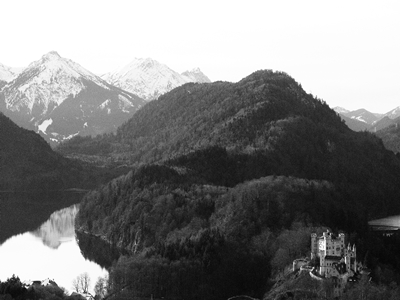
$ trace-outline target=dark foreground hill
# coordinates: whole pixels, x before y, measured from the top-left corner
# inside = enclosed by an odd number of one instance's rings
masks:
[[[51,148],[40,136],[32,131],[22,129],[1,113],[0,114],[0,166],[1,170],[0,177],[0,189],[2,190],[19,187],[17,189],[58,189],[68,187],[72,187],[79,179],[75,178],[80,172],[78,164],[74,163],[55,152]]]
[[[53,151],[47,142],[40,136],[34,132],[21,128],[14,123],[7,117],[0,113],[0,190],[13,190],[17,191],[26,190],[26,191],[41,190],[51,191],[75,187],[87,188],[91,188],[95,187],[97,183],[104,182],[108,177],[108,181],[114,175],[121,174],[121,170],[113,171],[91,167],[66,158],[58,153]]]
[[[170,92],[148,104],[119,129],[117,135],[74,140],[59,148],[62,152],[110,156],[136,165],[130,173],[114,180],[87,195],[83,201],[76,223],[79,230],[101,236],[111,243],[130,250],[137,255],[119,260],[112,269],[110,277],[115,290],[122,289],[127,293],[140,297],[150,294],[164,298],[222,299],[241,294],[246,294],[260,298],[265,291],[268,280],[295,258],[309,254],[309,234],[322,226],[353,233],[352,239],[360,241],[367,231],[367,220],[378,215],[393,214],[400,211],[400,162],[393,153],[385,149],[381,141],[372,134],[352,132],[324,102],[307,93],[288,75],[280,72],[258,71],[237,83],[187,84]],[[367,252],[367,243],[363,241],[357,249],[361,256]],[[376,253],[371,250],[367,259],[372,259]]]

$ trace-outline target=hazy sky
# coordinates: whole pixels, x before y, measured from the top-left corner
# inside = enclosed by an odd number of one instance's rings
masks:
[[[269,69],[285,71],[301,84],[305,90],[325,100],[331,107],[340,106],[350,109],[365,108],[373,112],[384,113],[400,105],[400,1],[324,1],[320,0],[268,1],[223,1],[219,0],[185,1],[164,0],[158,1],[87,0],[71,1],[18,0],[8,1],[2,0],[0,23],[1,33],[0,62],[11,67],[25,66],[52,50],[78,63],[95,73],[101,74],[127,64],[136,57],[150,57],[179,72],[198,66],[212,80],[237,81],[260,69]]]

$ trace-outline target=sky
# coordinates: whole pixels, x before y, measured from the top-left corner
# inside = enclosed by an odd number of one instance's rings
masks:
[[[200,1],[102,0],[15,0],[11,1],[1,0],[1,22],[0,63],[13,67],[23,67],[50,51],[56,51],[63,57],[73,60],[94,73],[101,74],[120,68],[136,58],[150,57],[179,72],[198,67],[213,81],[217,80],[236,82],[260,69],[269,69],[287,72],[308,92],[327,102],[330,107],[340,106],[350,110],[363,108],[376,113],[385,113],[400,105],[400,1],[360,1],[356,0],[348,1],[294,0],[268,1],[204,0]]]

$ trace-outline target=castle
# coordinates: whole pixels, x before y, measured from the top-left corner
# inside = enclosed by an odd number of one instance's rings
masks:
[[[357,271],[356,246],[354,245],[351,247],[349,243],[346,249],[345,244],[345,235],[341,232],[337,237],[328,231],[318,238],[315,233],[311,234],[311,259],[319,259],[319,269],[317,268],[318,275],[325,278],[330,278],[333,280],[334,294],[337,297],[341,295],[349,278],[354,276]]]
[[[328,231],[318,238],[315,233],[311,235],[311,259],[319,258],[320,264],[319,273],[320,275],[328,278],[342,274],[347,272],[350,276],[353,276],[357,270],[356,251],[356,246],[351,247],[349,243],[347,249],[345,246],[345,236],[342,232],[336,237]]]

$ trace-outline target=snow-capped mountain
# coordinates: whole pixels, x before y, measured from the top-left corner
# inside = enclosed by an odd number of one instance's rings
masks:
[[[186,71],[181,74],[186,80],[188,82],[209,83],[210,82],[211,82],[209,78],[201,72],[202,71],[198,68],[194,68],[194,69]]]
[[[14,68],[6,66],[0,63],[0,81],[7,82],[5,83],[9,82],[15,78],[22,70],[22,68]]]
[[[346,109],[341,107],[336,107],[332,109],[334,109],[341,117],[349,128],[355,131],[360,131],[369,130],[372,125],[379,120],[381,116],[380,114],[372,113],[364,109],[360,109],[352,111]]]
[[[59,142],[78,134],[82,135],[97,134],[112,131],[131,117],[133,113],[145,103],[142,99],[137,96],[113,86],[73,61],[63,58],[56,52],[52,51],[43,56],[40,60],[33,62],[15,78],[4,86],[0,100],[0,108],[19,125],[42,134],[48,141]]]
[[[354,119],[365,123],[370,125],[377,121],[380,118],[376,116],[376,114],[370,112],[365,109],[359,109],[346,113],[342,113],[346,116],[352,119]]]
[[[156,61],[150,58],[136,58],[129,64],[113,72],[102,75],[102,78],[111,84],[114,85],[139,96],[147,101],[155,100],[161,95],[171,90],[188,82],[211,82],[198,68],[191,71],[187,71],[182,74],[178,73],[167,66]]]
[[[343,114],[349,113],[350,111],[342,107],[337,106],[332,109],[338,113]]]
[[[386,116],[391,119],[395,119],[400,116],[400,106],[397,107],[386,113],[381,117],[384,117]]]

